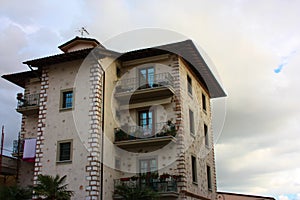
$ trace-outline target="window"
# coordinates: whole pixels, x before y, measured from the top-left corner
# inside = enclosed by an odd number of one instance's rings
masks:
[[[206,147],[209,147],[209,139],[208,128],[206,124],[204,124],[204,129],[205,143]]]
[[[115,160],[115,169],[120,170],[121,168],[121,162],[120,158],[116,157]]]
[[[67,89],[69,90],[65,90],[61,91],[61,101],[60,108],[63,109],[72,109],[73,107],[73,90],[71,89]]]
[[[152,136],[153,126],[153,111],[149,110],[142,110],[144,111],[139,111],[138,113],[139,117],[138,115],[139,122],[138,123],[140,128],[141,126],[143,133],[142,137]]]
[[[187,76],[187,86],[188,92],[191,96],[192,94],[192,80],[190,76],[188,74]]]
[[[60,162],[64,162],[71,161],[72,159],[72,141],[70,140],[68,141],[59,141],[58,144],[57,157],[58,155],[57,161]]]
[[[190,133],[193,135],[195,135],[194,128],[194,116],[193,111],[189,109],[189,117],[190,129]]]
[[[153,86],[154,80],[154,68],[152,67],[147,67],[149,68],[144,68],[139,70],[139,86],[143,87],[144,88],[140,88],[143,89],[148,88]]]
[[[211,174],[211,170],[210,166],[207,165],[207,178],[208,190],[212,190],[212,185]]]
[[[197,164],[196,157],[192,156],[191,157],[192,171],[192,179],[193,183],[197,183]]]
[[[202,95],[202,107],[205,112],[206,110],[206,97],[203,93]]]
[[[149,172],[156,172],[157,170],[157,162],[156,158],[150,158],[148,159],[143,159],[139,160],[139,168],[140,174],[145,174]]]

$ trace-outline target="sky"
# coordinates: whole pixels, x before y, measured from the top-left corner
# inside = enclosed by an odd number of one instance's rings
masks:
[[[23,61],[54,54],[60,53],[58,46],[79,34],[78,29],[83,26],[87,29],[92,37],[103,43],[111,38],[132,30],[148,28],[165,29],[185,36],[191,39],[205,51],[212,63],[213,70],[218,76],[228,96],[225,100],[225,118],[216,119],[218,124],[224,124],[215,138],[215,148],[218,190],[222,191],[274,196],[279,200],[300,200],[300,125],[300,110],[299,106],[300,92],[299,88],[300,60],[300,0],[266,0],[262,1],[254,0],[191,0],[187,1],[171,0],[154,0],[150,1],[132,0],[93,0],[85,1],[81,0],[49,1],[30,0],[22,2],[15,0],[2,0],[0,4],[0,75],[28,70],[27,66],[22,64]],[[5,150],[11,150],[12,140],[16,139],[20,128],[21,115],[16,112],[16,93],[22,92],[22,89],[0,78],[0,125],[5,125]],[[217,109],[219,100],[214,100],[213,104]]]

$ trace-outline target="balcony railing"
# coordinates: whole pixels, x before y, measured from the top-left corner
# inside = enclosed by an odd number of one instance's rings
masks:
[[[17,93],[17,98],[18,102],[17,109],[19,109],[30,106],[37,106],[39,105],[39,101],[40,97],[39,99],[40,94],[38,93],[24,95],[24,98],[23,96],[20,92],[18,95]]]
[[[123,80],[118,81],[116,88],[116,92],[118,93],[127,92],[134,92],[135,90],[139,90],[153,88],[165,86],[173,86],[173,78],[170,73],[166,72],[165,73],[161,73],[150,76],[148,76],[148,80],[144,80],[139,77],[130,78],[126,79],[121,79]]]
[[[114,180],[114,184],[115,192],[115,194],[119,186],[127,186],[127,187],[132,189],[145,188],[149,188],[157,192],[162,193],[167,193],[169,192],[173,193],[177,193],[177,179],[172,177],[167,178],[163,179],[159,178],[154,179],[150,178],[134,177],[136,178],[130,177],[132,178],[123,178]]]
[[[175,125],[171,122],[169,121],[167,122],[157,123],[155,124],[142,127],[143,126],[124,126],[120,128],[116,128],[115,131],[115,140],[116,142],[120,141],[133,140],[162,137],[167,136],[171,136],[175,137],[176,135],[176,129]]]
[[[13,150],[12,155],[16,157],[21,156],[22,156],[24,148],[24,141],[22,138],[19,142],[19,140],[14,140],[13,143]]]

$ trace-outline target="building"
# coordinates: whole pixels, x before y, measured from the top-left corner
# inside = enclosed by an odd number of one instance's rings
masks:
[[[254,195],[242,194],[236,193],[222,192],[218,192],[218,198],[216,199],[221,200],[275,200],[275,198],[271,197],[262,196]]]
[[[0,186],[7,186],[14,185],[16,181],[17,171],[17,165],[18,167],[17,159],[15,158],[9,157],[4,155],[0,155]]]
[[[63,53],[32,60],[24,62],[31,70],[18,73],[1,76],[24,89],[24,94],[17,94],[18,104],[17,111],[22,114],[21,137],[24,142],[21,152],[24,159],[30,164],[20,168],[20,184],[35,184],[38,174],[66,175],[70,190],[75,192],[74,199],[120,199],[120,195],[114,192],[117,185],[127,184],[133,187],[148,186],[159,192],[162,199],[217,199],[211,108],[210,99],[224,97],[225,93],[191,40],[122,53],[107,49],[95,39],[77,37],[59,46]]]

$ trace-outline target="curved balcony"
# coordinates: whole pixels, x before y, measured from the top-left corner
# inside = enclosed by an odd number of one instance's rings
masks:
[[[131,189],[139,189],[148,188],[158,193],[161,200],[162,199],[176,199],[180,196],[179,195],[177,188],[177,178],[173,178],[173,176],[168,176],[167,178],[163,178],[162,174],[161,176],[157,178],[152,178],[150,175],[149,177],[145,174],[142,175],[138,177],[136,176],[126,178],[116,179],[114,181],[114,189],[115,187],[114,195],[114,199],[122,199],[122,198],[118,193],[118,189],[119,187],[123,187]]]
[[[165,73],[161,73],[153,75],[154,76],[149,76],[147,82],[146,80],[142,80],[138,77],[123,79],[117,82],[115,93],[115,98],[118,99],[121,103],[125,104],[130,103],[130,104],[163,99],[170,97],[174,95],[173,82],[173,78],[170,73],[166,72]]]
[[[177,132],[174,124],[170,122],[166,122],[158,123],[151,125],[143,127],[139,126],[130,126],[126,125],[115,129],[115,144],[119,147],[128,150],[134,151],[138,148],[143,147],[151,147],[151,149],[155,150],[162,147],[166,145],[172,141],[175,142],[176,140],[175,136]]]

